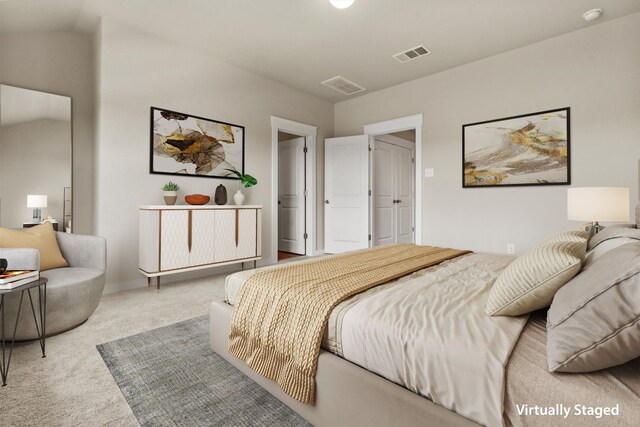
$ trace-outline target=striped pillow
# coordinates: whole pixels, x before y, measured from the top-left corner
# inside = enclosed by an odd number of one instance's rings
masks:
[[[565,284],[579,272],[584,258],[587,244],[586,239],[574,239],[574,241],[545,242],[519,257],[508,266],[497,278],[491,290],[486,307],[486,313],[492,316],[502,315],[516,316],[528,313],[549,306],[556,291]]]
[[[553,235],[544,240],[544,244],[548,243],[567,242],[578,242],[587,241],[589,238],[589,232],[582,230],[571,230],[573,231],[560,232]]]

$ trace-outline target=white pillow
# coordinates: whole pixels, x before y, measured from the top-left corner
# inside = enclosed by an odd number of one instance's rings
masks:
[[[575,239],[579,241],[569,241],[541,244],[514,260],[497,278],[490,292],[486,308],[486,313],[492,316],[502,315],[511,316],[522,315],[549,306],[557,290],[569,281],[580,271],[587,244],[585,239]]]

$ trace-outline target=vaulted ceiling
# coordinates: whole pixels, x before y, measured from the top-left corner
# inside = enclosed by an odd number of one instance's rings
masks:
[[[356,0],[353,6],[344,10],[334,9],[327,0],[54,0],[0,0],[0,32],[41,31],[73,31],[92,34],[100,17],[194,50],[330,101],[339,101],[348,98],[319,83],[339,74],[366,88],[367,93],[570,32],[578,30],[640,11],[640,1],[632,0]],[[392,55],[423,43],[433,53],[401,65]],[[600,6],[606,10],[600,19],[587,24],[581,17],[584,11]]]

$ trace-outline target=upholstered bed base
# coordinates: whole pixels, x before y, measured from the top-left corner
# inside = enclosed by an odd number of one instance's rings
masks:
[[[274,382],[265,378],[251,370],[244,362],[230,355],[227,350],[227,345],[231,322],[232,307],[221,301],[213,301],[210,310],[210,342],[213,350],[266,390],[315,426],[386,426],[478,426],[475,423],[383,378],[328,352],[322,350],[319,357],[316,381],[316,396],[314,405],[304,404],[293,399],[282,392]]]

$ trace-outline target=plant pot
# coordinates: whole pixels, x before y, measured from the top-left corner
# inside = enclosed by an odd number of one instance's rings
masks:
[[[164,199],[166,205],[173,205],[176,203],[177,197],[177,191],[163,191],[163,195]]]
[[[236,205],[241,205],[243,204],[245,199],[245,195],[240,191],[242,190],[237,190],[233,197]]]

